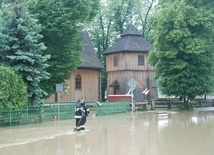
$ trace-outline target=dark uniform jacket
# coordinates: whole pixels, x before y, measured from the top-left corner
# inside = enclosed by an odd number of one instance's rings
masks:
[[[82,110],[84,110],[83,105],[78,103],[76,103],[75,108],[75,118],[81,118],[82,116],[82,112],[83,114]]]
[[[82,105],[82,106],[85,111],[85,114],[87,117],[90,112],[88,107],[86,103],[84,101]]]

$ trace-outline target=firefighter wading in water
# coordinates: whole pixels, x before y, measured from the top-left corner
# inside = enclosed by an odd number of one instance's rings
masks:
[[[90,113],[86,103],[85,104],[83,97],[82,99],[78,99],[78,100],[75,107],[75,111],[76,127],[75,129],[76,131],[85,130],[84,124],[86,123],[86,118],[88,115]]]

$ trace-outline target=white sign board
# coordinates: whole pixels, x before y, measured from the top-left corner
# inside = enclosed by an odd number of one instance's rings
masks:
[[[63,90],[63,84],[56,84],[56,92],[62,92]]]

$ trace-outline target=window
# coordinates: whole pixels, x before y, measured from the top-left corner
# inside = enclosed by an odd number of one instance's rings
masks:
[[[144,66],[144,55],[138,55],[138,65],[140,66]]]
[[[75,78],[76,83],[75,88],[77,89],[81,89],[81,76],[80,75],[76,75],[76,80]]]
[[[114,67],[118,66],[118,59],[117,55],[114,55]]]

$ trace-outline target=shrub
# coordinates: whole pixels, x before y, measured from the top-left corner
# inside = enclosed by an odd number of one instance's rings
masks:
[[[12,120],[13,121],[18,121],[17,118],[19,118],[20,118],[21,114],[19,111],[20,110],[27,105],[28,95],[27,90],[27,86],[24,82],[21,76],[22,75],[17,74],[12,68],[3,66],[0,66],[0,111],[0,118],[1,124],[6,124],[10,122],[11,124],[11,119],[10,121],[9,118],[11,116],[17,119]]]
[[[186,103],[187,102],[181,102],[179,106],[180,110],[193,110],[195,106],[191,103],[190,102]]]

